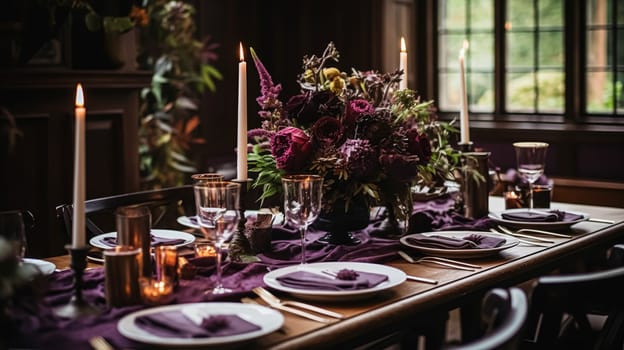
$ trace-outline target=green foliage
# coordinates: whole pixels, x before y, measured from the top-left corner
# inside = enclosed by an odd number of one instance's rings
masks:
[[[195,38],[196,25],[194,19],[195,10],[192,5],[179,1],[150,0],[145,7],[149,16],[149,24],[142,33],[143,59],[145,65],[153,71],[151,85],[142,91],[141,121],[139,133],[140,139],[140,168],[143,187],[152,188],[177,186],[183,184],[190,174],[197,172],[196,162],[193,158],[193,151],[196,146],[204,144],[205,140],[197,136],[200,119],[198,113],[200,95],[207,90],[212,92],[216,90],[216,80],[222,80],[222,74],[201,56],[217,58],[215,54],[210,51],[217,46],[206,41],[202,42]]]

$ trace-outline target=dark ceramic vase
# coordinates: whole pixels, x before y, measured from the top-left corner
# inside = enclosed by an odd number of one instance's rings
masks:
[[[338,203],[334,206],[331,212],[322,212],[317,220],[313,224],[314,228],[328,232],[325,236],[321,237],[317,242],[336,245],[358,245],[361,241],[350,232],[366,228],[369,223],[370,213],[367,203],[363,200],[357,200],[350,203],[348,210],[345,210],[344,202]]]

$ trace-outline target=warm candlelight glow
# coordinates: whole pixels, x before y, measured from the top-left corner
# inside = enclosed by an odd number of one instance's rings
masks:
[[[401,37],[401,44],[400,42],[401,48],[401,52],[407,52],[406,45],[404,37]]]
[[[169,280],[158,281],[151,279],[142,278],[140,282],[141,284],[141,291],[144,304],[152,304],[152,305],[164,303],[167,301],[167,297],[172,293],[173,289],[173,285]]]
[[[505,30],[509,31],[512,30],[512,22],[508,21],[506,21],[504,25]]]
[[[239,47],[240,53],[239,55],[240,59],[241,62],[245,60],[244,57],[244,53],[243,49],[242,42],[241,42]]]
[[[79,83],[78,82],[76,89],[75,106],[78,107],[84,107],[85,103],[84,102],[84,95],[82,85]]]
[[[213,245],[209,243],[196,243],[195,246],[195,253],[196,257],[215,257],[216,255],[216,251]]]

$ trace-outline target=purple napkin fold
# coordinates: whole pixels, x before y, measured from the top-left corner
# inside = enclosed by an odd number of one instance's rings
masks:
[[[582,215],[574,214],[567,212],[558,210],[542,211],[530,210],[525,211],[516,211],[504,213],[501,214],[501,217],[506,220],[526,222],[558,222],[575,221],[580,219],[583,217]]]
[[[151,246],[166,245],[178,245],[183,243],[186,241],[183,239],[176,239],[160,237],[151,234]],[[100,239],[100,242],[104,245],[111,247],[115,247],[117,244],[117,236],[108,236]]]
[[[414,245],[431,248],[446,249],[485,249],[494,248],[503,245],[506,241],[506,239],[481,235],[471,235],[464,238],[458,238],[436,235],[432,235],[428,236],[424,235],[415,235],[406,239],[407,242]]]
[[[357,275],[355,279],[351,280],[345,280],[336,278],[329,276],[326,277],[319,274],[305,271],[295,271],[276,278],[281,285],[292,288],[310,290],[333,290],[337,291],[350,290],[354,290],[371,288],[387,280],[388,280],[388,275],[367,272],[356,271]]]
[[[220,337],[246,333],[256,331],[261,329],[261,327],[245,320],[236,315],[229,314],[219,315],[213,315],[209,318],[204,320],[203,325],[197,325],[187,317],[180,311],[167,311],[140,316],[135,319],[135,324],[140,328],[149,333],[160,337],[193,338]]]

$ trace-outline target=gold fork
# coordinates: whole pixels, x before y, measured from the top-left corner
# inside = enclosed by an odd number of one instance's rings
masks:
[[[89,343],[94,350],[115,350],[113,346],[101,336],[96,336],[94,337],[89,339]]]
[[[434,264],[454,269],[469,271],[474,271],[481,268],[481,266],[439,257],[428,256],[417,259],[413,259],[410,255],[403,251],[398,251],[399,255],[408,262],[416,264],[421,263],[427,263]]]
[[[329,320],[322,318],[295,308],[296,307],[304,309],[335,318],[340,319],[344,318],[343,315],[335,312],[311,305],[295,301],[283,301],[278,298],[267,290],[262,287],[256,287],[251,290],[272,307],[315,320],[321,322],[328,322]]]

